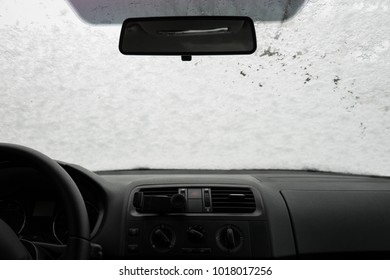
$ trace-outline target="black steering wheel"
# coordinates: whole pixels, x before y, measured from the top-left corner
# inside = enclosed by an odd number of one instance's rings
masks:
[[[90,236],[88,216],[84,201],[76,184],[65,170],[55,161],[43,154],[30,148],[14,144],[0,143],[0,161],[9,161],[28,164],[50,179],[64,205],[68,223],[69,237],[64,256],[65,259],[88,259],[90,255]],[[0,219],[0,259],[29,259],[33,258],[26,248],[13,231],[5,222]]]

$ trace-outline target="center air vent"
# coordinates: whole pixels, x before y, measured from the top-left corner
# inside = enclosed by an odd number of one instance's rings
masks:
[[[223,187],[212,187],[211,192],[213,212],[216,213],[252,213],[256,210],[256,206],[255,199],[253,193],[249,188]]]
[[[252,213],[256,211],[256,204],[254,194],[250,188],[237,186],[233,187],[223,186],[183,186],[175,187],[156,186],[152,187],[144,187],[135,192],[133,198],[132,203],[138,213]]]

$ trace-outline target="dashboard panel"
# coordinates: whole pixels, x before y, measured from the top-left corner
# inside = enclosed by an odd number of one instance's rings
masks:
[[[175,184],[156,185],[152,182],[135,187],[130,194],[127,215],[128,227],[124,255],[130,258],[180,258],[180,259],[205,257],[210,258],[232,258],[237,259],[241,258],[248,259],[256,257],[271,257],[269,249],[268,233],[264,210],[260,194],[257,189],[249,185],[231,184],[202,183],[190,180],[185,183]],[[147,211],[141,210],[136,198],[139,193],[144,194],[143,198],[147,205]],[[177,206],[176,199],[181,196],[186,203],[180,208],[168,206],[172,205]],[[166,200],[168,207],[162,207]],[[150,206],[147,199],[151,199]]]
[[[141,170],[93,172],[79,166],[60,162],[61,166],[66,170],[79,187],[88,210],[91,226],[91,242],[101,250],[99,257],[106,259],[285,259],[336,259],[351,258],[390,259],[390,224],[388,218],[390,214],[390,178],[303,171],[215,171],[189,170]],[[66,244],[66,219],[62,213],[62,206],[57,195],[51,188],[51,182],[32,168],[24,166],[8,166],[3,164],[0,169],[0,216],[12,227],[19,238],[34,242],[42,242],[59,245]]]

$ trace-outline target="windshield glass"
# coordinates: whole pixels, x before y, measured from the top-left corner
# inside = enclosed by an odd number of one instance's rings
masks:
[[[313,169],[361,174],[390,175],[390,24],[388,1],[339,0],[287,1],[221,1],[211,4],[206,1],[140,1],[114,1],[26,1],[1,1],[0,8],[0,117],[1,141],[26,145],[57,159],[78,164],[93,170],[149,168],[200,169]],[[253,55],[234,56],[194,57],[191,62],[182,62],[179,57],[152,57],[124,56],[117,50],[122,21],[128,17],[190,15],[214,15],[249,15],[256,22],[257,50]]]

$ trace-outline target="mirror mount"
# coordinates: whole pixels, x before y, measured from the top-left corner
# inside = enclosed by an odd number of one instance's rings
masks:
[[[181,58],[182,61],[191,61],[192,60],[192,56],[190,55],[182,55]]]

